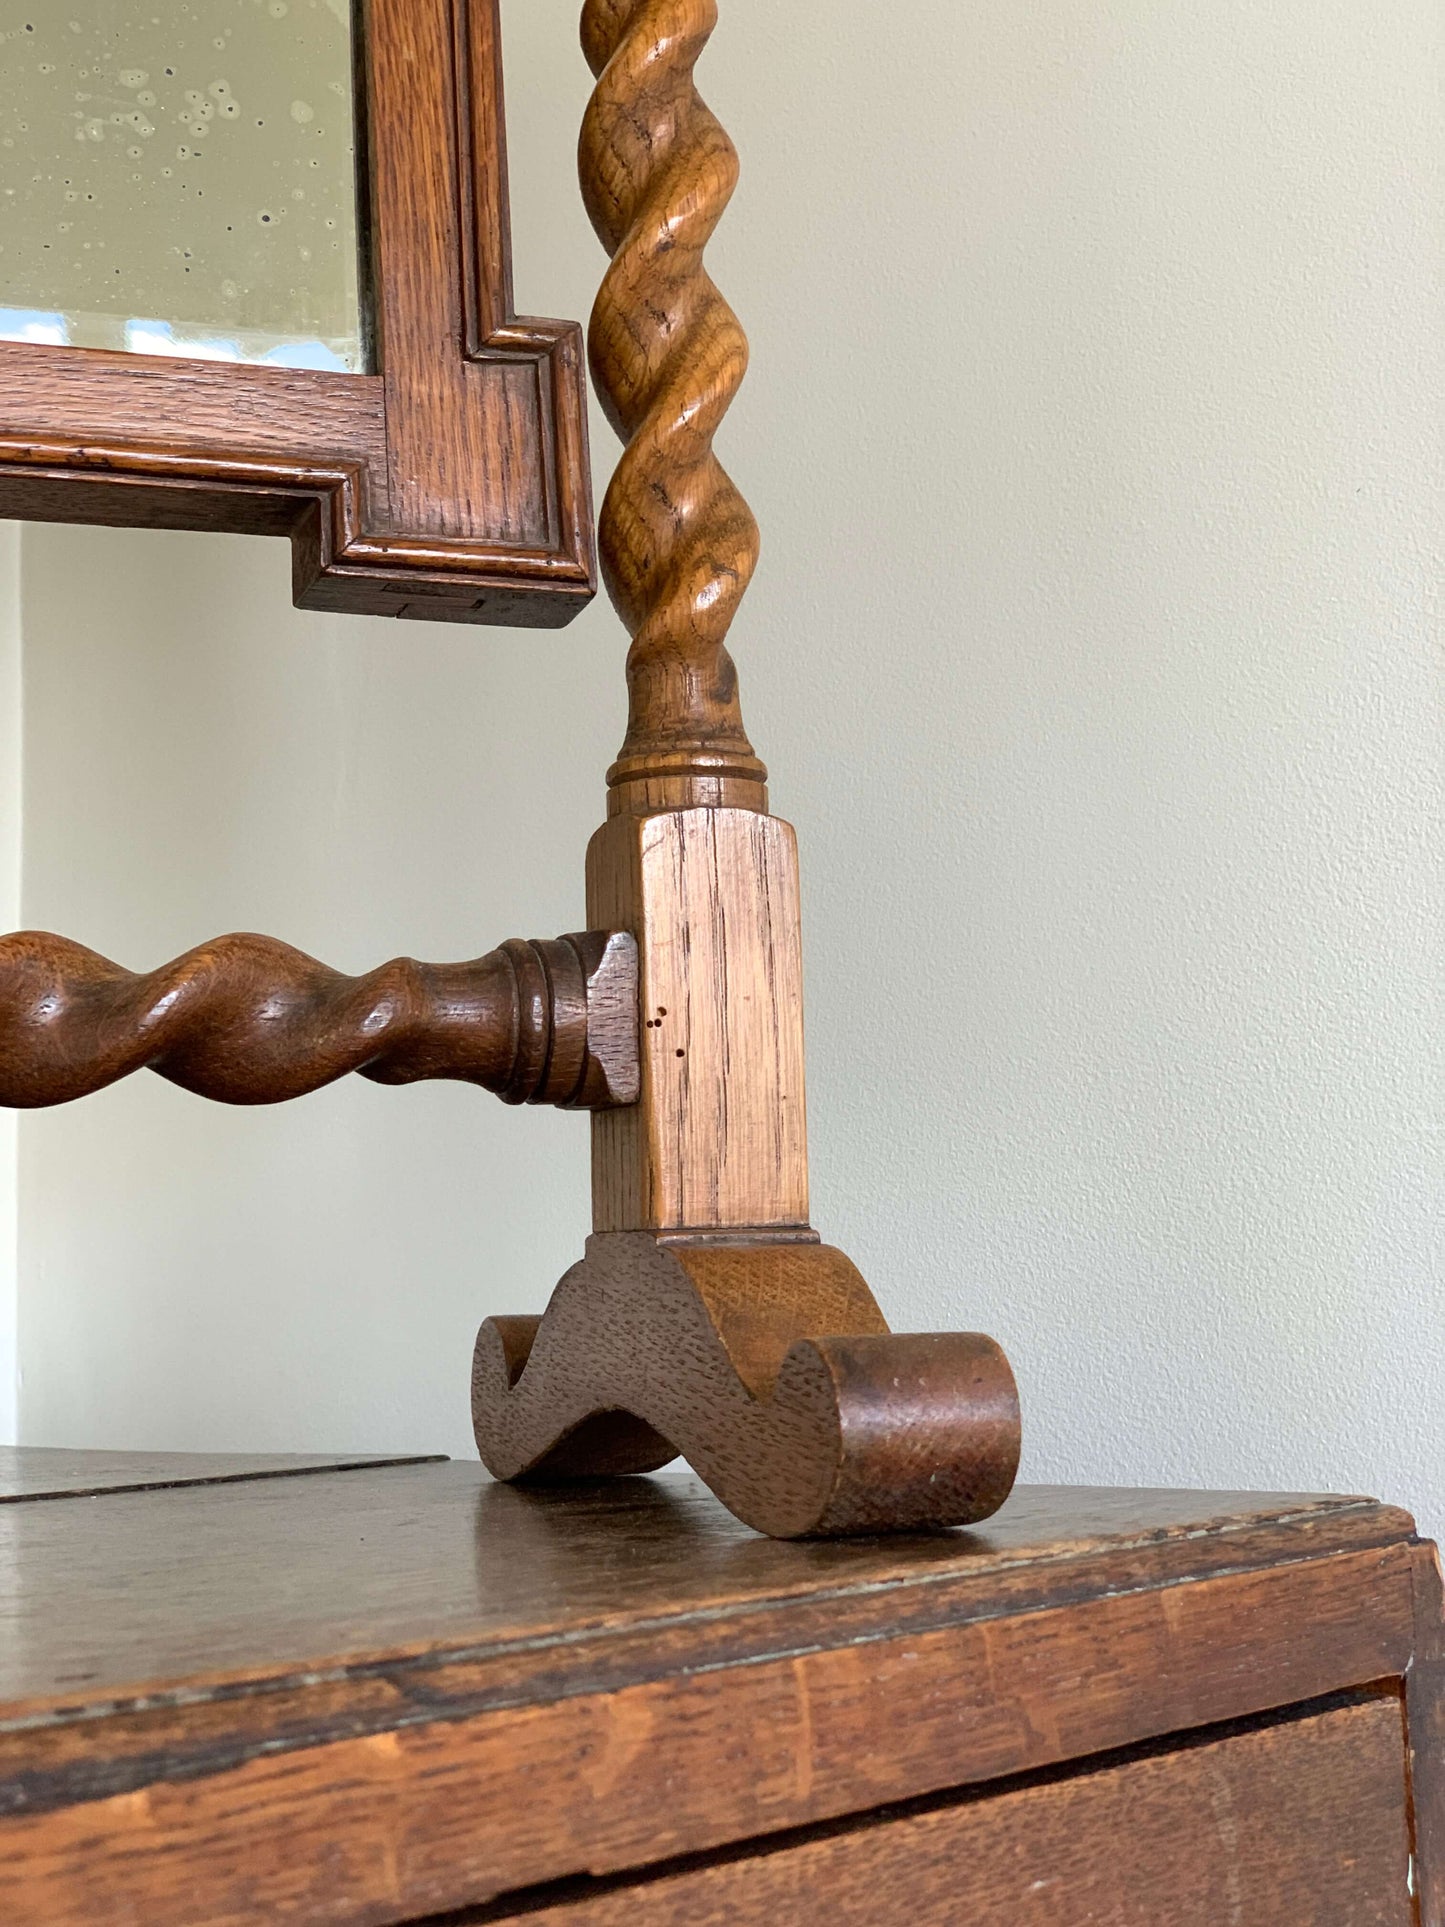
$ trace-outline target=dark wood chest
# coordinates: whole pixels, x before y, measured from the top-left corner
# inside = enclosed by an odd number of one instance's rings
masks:
[[[856,1543],[778,1544],[748,1533],[689,1478],[622,1481],[564,1495],[495,1486],[476,1466],[439,1462],[340,1465],[21,1452],[7,1456],[0,1516],[0,1921],[22,1923],[388,1923],[436,1919],[643,1927],[696,1923],[1064,1924],[1443,1923],[1439,1566],[1405,1514],[1361,1499],[1023,1487],[985,1529]]]

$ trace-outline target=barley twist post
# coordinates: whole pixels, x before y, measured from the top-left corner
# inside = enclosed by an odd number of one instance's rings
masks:
[[[628,664],[630,711],[626,740],[609,777],[613,814],[707,804],[767,810],[766,772],[745,734],[726,635],[757,564],[759,531],[750,510],[712,451],[714,435],[747,371],[747,337],[703,265],[704,250],[737,184],[738,162],[733,143],[697,93],[692,72],[717,22],[716,0],[587,0],[582,19],[582,48],[598,82],[584,121],[578,157],[583,196],[593,225],[613,259],[594,308],[588,337],[592,372],[605,412],[627,447],[600,511],[600,554],[605,585],[632,638]]]

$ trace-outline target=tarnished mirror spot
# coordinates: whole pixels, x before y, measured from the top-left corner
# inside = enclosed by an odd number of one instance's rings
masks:
[[[350,0],[55,0],[0,0],[0,339],[197,358],[355,371],[363,370]]]

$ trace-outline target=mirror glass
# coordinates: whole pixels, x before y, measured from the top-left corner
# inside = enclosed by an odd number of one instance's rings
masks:
[[[352,371],[365,367],[360,290],[351,0],[0,0],[0,339]]]

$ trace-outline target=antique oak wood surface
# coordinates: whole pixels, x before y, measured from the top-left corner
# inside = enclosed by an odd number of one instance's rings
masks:
[[[892,1335],[861,1275],[842,1252],[817,1242],[719,1243],[683,1239],[670,1244],[636,1233],[593,1236],[583,1260],[558,1285],[544,1318],[493,1318],[482,1327],[474,1357],[472,1414],[483,1460],[500,1477],[648,1472],[682,1455],[741,1521],[778,1537],[829,1536],[977,1522],[1001,1506],[1017,1474],[1020,1432],[1018,1392],[1001,1348],[979,1333]]]
[[[1234,1788],[1283,1858],[1273,1893],[1290,1894],[1289,1830],[1333,1830],[1377,1870],[1408,1824],[1423,1854],[1419,1758],[1409,1805],[1404,1776],[1433,1712],[1431,1558],[1405,1515],[1366,1500],[1021,1488],[989,1525],[970,1531],[792,1545],[743,1529],[691,1478],[619,1481],[561,1495],[489,1483],[474,1465],[411,1464],[7,1505],[0,1517],[0,1917],[29,1920],[397,1922],[466,1907],[571,1906],[560,1918],[611,1920],[611,1883],[642,1877],[636,1907],[664,1906],[667,1881],[694,1877],[694,1855],[773,1856],[739,1888],[739,1910],[789,1875],[786,1854],[837,1856],[839,1894],[880,1855],[895,1824],[941,1842],[1005,1776],[1112,1772],[1117,1750],[1156,1746],[1188,1776],[1195,1745],[1235,1746],[1190,1837],[1201,1851],[1221,1839],[1221,1788]],[[1148,1770],[1131,1807],[1183,1828],[1185,1807]],[[1297,1742],[1236,1743],[1285,1710],[1316,1723]],[[1038,1829],[1081,1832],[1064,1807],[1011,1782],[1000,1798],[1029,1793]],[[867,1817],[873,1846],[845,1847],[837,1830]],[[1077,1781],[1075,1816],[1111,1796]],[[1384,1765],[1383,1718],[1394,1722],[1393,1767]],[[878,1920],[927,1918],[890,1905]],[[966,1830],[954,1868],[971,1865]],[[1439,1877],[1421,1861],[1420,1894]]]
[[[1422,1919],[1431,1927],[1445,1922],[1445,1602],[1439,1548],[1425,1548],[1416,1565],[1418,1647],[1406,1684],[1411,1754],[1412,1802],[1417,1851],[1417,1883],[1420,1891]]]
[[[919,1816],[836,1832],[810,1842],[547,1906],[527,1916],[533,1927],[844,1927],[873,1927],[881,1918],[928,1927],[1050,1927],[1107,1921],[1111,1927],[1225,1927],[1225,1923],[1303,1927],[1413,1927],[1399,1699],[1382,1698],[1151,1758],[944,1806]]]
[[[609,775],[611,810],[649,812],[705,804],[767,810],[766,771],[747,738],[726,638],[756,565],[760,539],[752,513],[713,452],[713,438],[745,374],[749,349],[742,328],[705,269],[703,255],[739,178],[736,149],[694,86],[693,71],[717,22],[716,0],[584,0],[582,47],[597,81],[578,144],[583,201],[611,260],[592,314],[587,347],[597,393],[626,449],[601,506],[599,544],[604,581],[633,642],[628,656],[629,722],[623,748]]]
[[[633,932],[638,940],[642,1027],[641,1102],[593,1136],[593,1206],[596,1231],[807,1227],[809,1212],[804,1061],[801,920],[796,843],[790,825],[747,810],[698,808],[647,816],[615,816],[592,840],[587,865],[588,917]]]
[[[200,362],[73,348],[0,343],[0,515],[288,535],[292,538],[295,599],[306,607],[550,628],[567,622],[595,593],[582,336],[576,324],[516,317],[513,307],[497,0],[370,0],[365,8],[363,114],[370,178],[363,204],[374,283],[377,372],[361,375]]]

